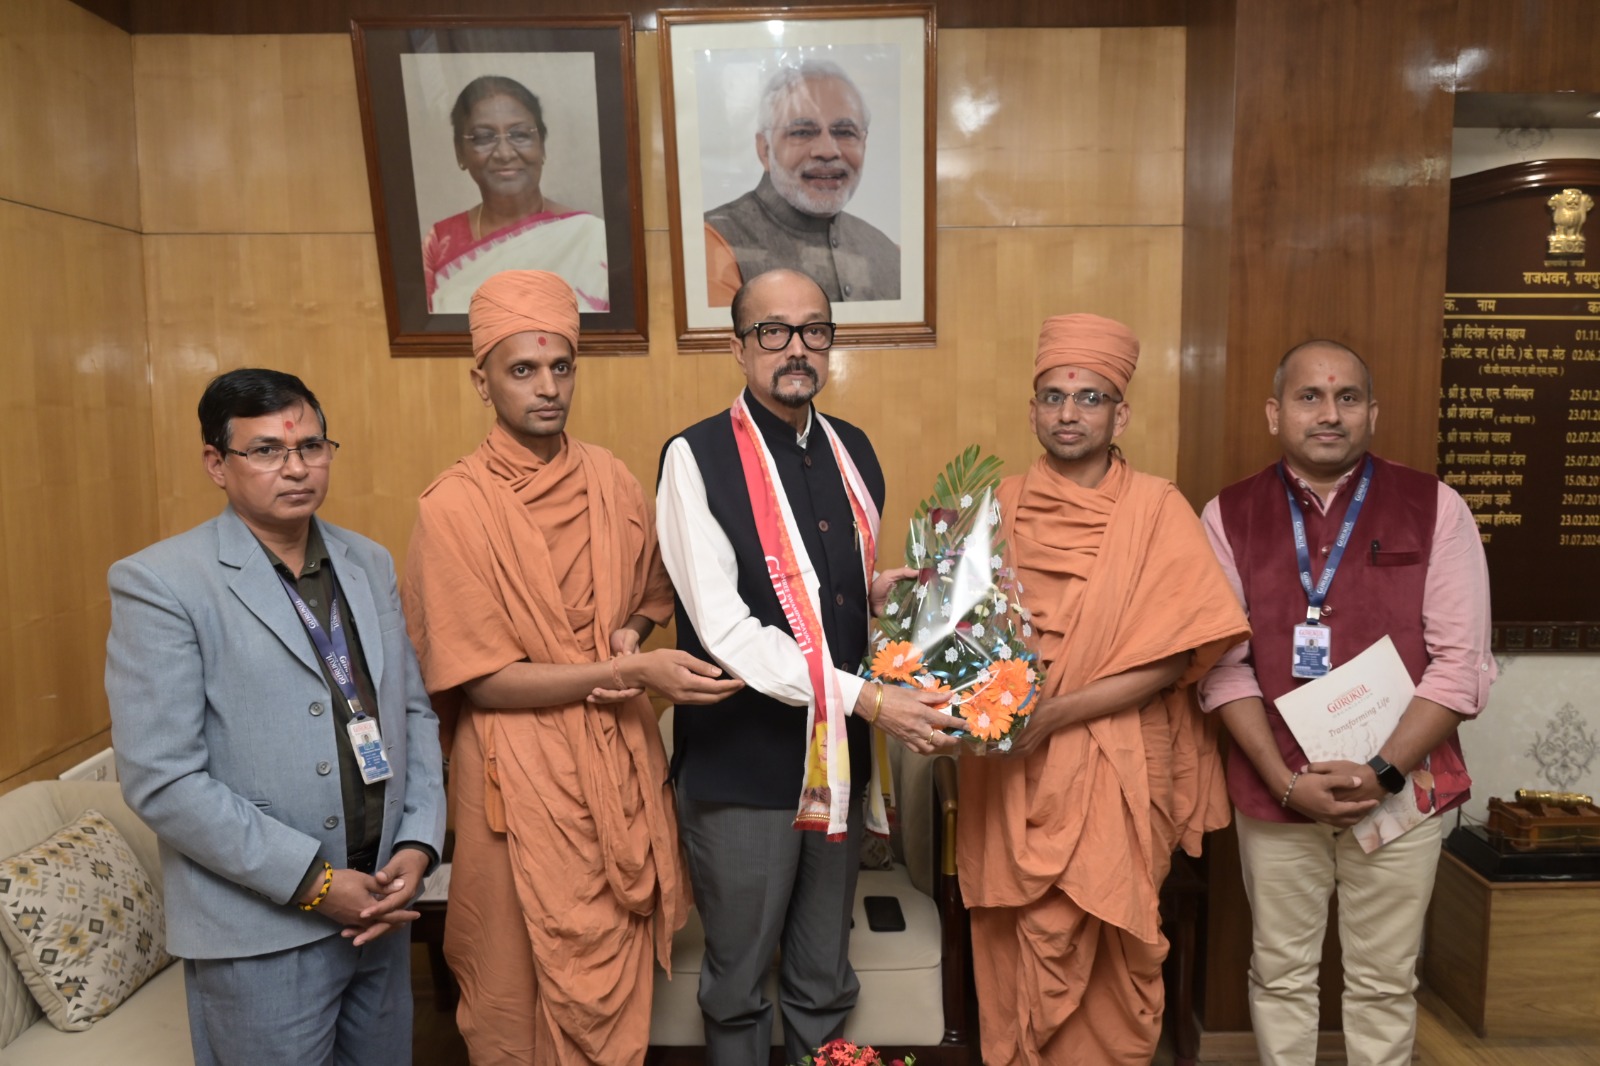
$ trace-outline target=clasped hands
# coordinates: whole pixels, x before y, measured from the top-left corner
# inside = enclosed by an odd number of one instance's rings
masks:
[[[641,653],[639,633],[625,626],[612,633],[610,640],[613,674],[625,687],[598,686],[587,696],[587,702],[598,705],[620,703],[638,696],[649,688],[675,704],[704,705],[720,701],[743,687],[743,681],[723,677],[721,668],[680,650],[664,648]]]
[[[1375,772],[1368,765],[1341,760],[1311,763],[1302,768],[1289,793],[1287,806],[1315,821],[1340,828],[1347,828],[1357,823],[1389,795],[1377,781]]]
[[[346,868],[334,869],[328,894],[316,908],[317,913],[343,926],[341,935],[358,947],[419,918],[421,914],[407,906],[420,890],[429,858],[421,851],[409,847],[398,850],[383,868],[370,875],[357,870]],[[306,898],[300,902],[308,902],[320,886],[320,877]]]

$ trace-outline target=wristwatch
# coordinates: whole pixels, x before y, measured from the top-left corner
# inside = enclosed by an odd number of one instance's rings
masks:
[[[1398,794],[1405,786],[1407,776],[1380,756],[1376,755],[1366,763],[1374,771],[1378,783],[1390,794]]]

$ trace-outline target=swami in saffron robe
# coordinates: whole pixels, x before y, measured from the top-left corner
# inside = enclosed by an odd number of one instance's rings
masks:
[[[547,463],[534,456],[497,424],[481,447],[443,473],[423,495],[407,566],[404,603],[429,692],[457,707],[449,783],[456,839],[444,952],[463,990],[457,1019],[475,1065],[642,1063],[648,1042],[654,960],[669,964],[671,934],[683,924],[687,904],[666,762],[653,707],[643,694],[621,704],[492,710],[471,706],[458,686],[520,661],[586,664],[610,658],[610,635],[637,612],[663,624],[671,617],[672,598],[642,490],[633,475],[608,451],[567,438],[560,453]]]
[[[1194,652],[1180,681],[1140,705],[1065,726],[1024,757],[960,759],[962,809],[958,837],[958,873],[971,918],[984,1062],[988,1064],[1148,1064],[1157,1044],[1162,1010],[1161,966],[1168,948],[1159,926],[1158,894],[1177,846],[1197,856],[1203,832],[1226,825],[1229,811],[1214,727],[1193,701],[1190,688],[1228,647],[1247,638],[1249,631],[1192,510],[1170,482],[1133,471],[1118,457],[1100,485],[1088,490],[1056,473],[1042,455],[1025,474],[1005,479],[999,490],[1003,529],[1046,667],[1045,699],[1188,650]]]

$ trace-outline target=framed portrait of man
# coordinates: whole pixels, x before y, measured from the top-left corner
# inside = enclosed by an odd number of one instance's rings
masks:
[[[660,11],[665,148],[678,344],[684,350],[706,350],[725,343],[732,296],[742,282],[768,269],[793,268],[809,274],[830,298],[841,344],[857,347],[935,343],[934,173],[935,17],[931,3],[794,9],[666,10]]]
[[[538,269],[556,272],[571,284],[579,304],[585,352],[641,354],[647,349],[647,312],[632,19],[626,15],[552,20],[449,19],[356,19],[352,33],[377,244],[393,355],[471,354],[466,315],[472,294],[489,276],[506,269]]]

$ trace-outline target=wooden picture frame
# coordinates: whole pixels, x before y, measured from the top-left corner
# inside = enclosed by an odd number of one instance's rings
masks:
[[[730,295],[746,274],[780,266],[801,268],[817,279],[832,300],[840,347],[933,346],[935,339],[935,185],[936,23],[932,3],[807,8],[662,10],[659,16],[665,157],[678,346],[687,351],[719,350],[727,344]]]
[[[552,269],[573,284],[580,300],[582,349],[586,354],[644,354],[647,350],[647,303],[637,98],[630,15],[545,19],[467,18],[358,18],[350,26],[391,354],[398,356],[471,355],[466,308],[476,286],[500,269]],[[542,114],[529,124],[529,92]],[[532,200],[532,214],[516,217]]]

